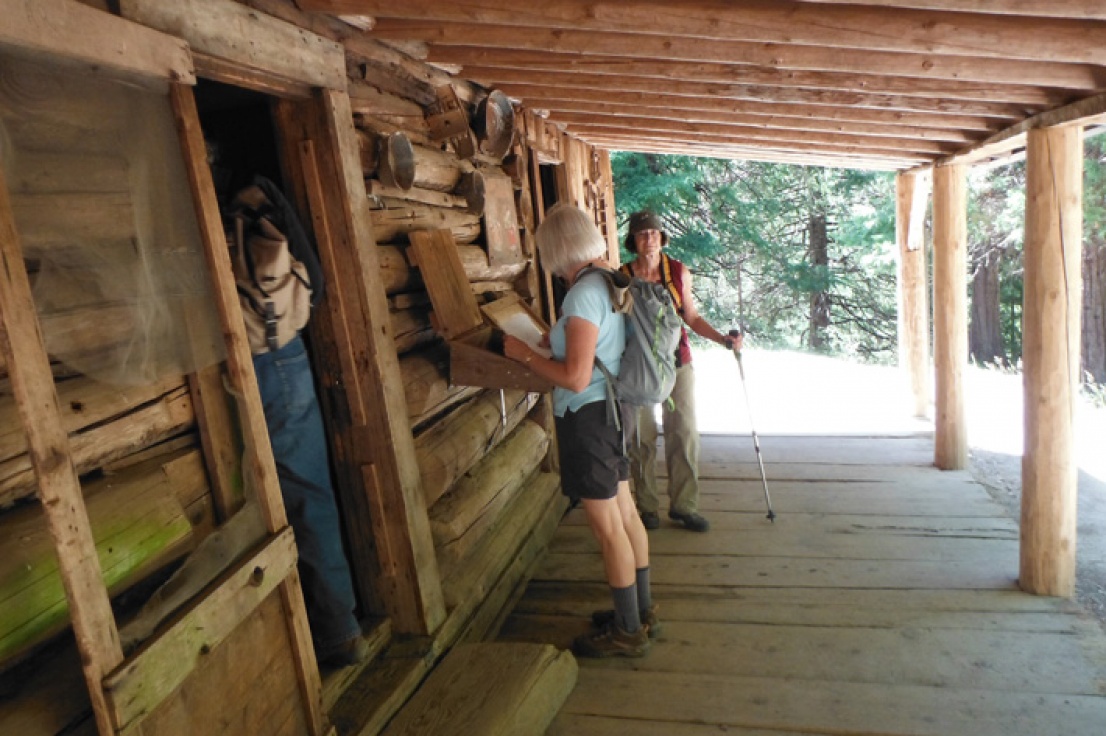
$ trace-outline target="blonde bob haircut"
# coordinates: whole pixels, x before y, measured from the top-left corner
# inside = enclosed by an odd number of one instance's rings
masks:
[[[542,265],[548,272],[563,277],[573,267],[607,255],[607,242],[589,215],[579,208],[567,203],[559,203],[548,211],[545,218],[536,230],[535,237]]]

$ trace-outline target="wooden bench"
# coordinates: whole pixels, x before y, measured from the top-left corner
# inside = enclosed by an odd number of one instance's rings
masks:
[[[573,655],[549,645],[517,643],[477,643],[457,646],[440,663],[384,731],[382,736],[542,736],[576,684],[578,668]]]

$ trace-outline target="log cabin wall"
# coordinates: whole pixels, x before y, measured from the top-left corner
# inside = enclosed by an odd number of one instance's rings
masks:
[[[500,615],[519,592],[565,506],[550,453],[552,421],[548,402],[536,393],[450,385],[448,349],[436,331],[430,299],[405,254],[412,230],[449,229],[473,292],[481,302],[515,292],[537,310],[548,311],[549,286],[538,270],[532,232],[554,199],[566,198],[593,213],[617,253],[609,159],[526,110],[517,110],[515,137],[505,155],[461,157],[450,144],[434,140],[426,118],[441,86],[452,86],[470,117],[486,92],[404,53],[402,48],[366,40],[345,24],[304,15],[283,0],[258,0],[239,4],[342,44],[347,58],[349,110],[358,139],[375,243],[356,243],[356,248],[374,247],[379,281],[387,299],[390,332],[380,343],[396,355],[402,388],[424,502],[423,510],[445,610],[421,632],[388,619],[388,578],[405,572],[386,569],[375,537],[350,550],[364,613],[377,620],[377,647],[386,647],[392,631],[430,635],[430,651],[442,653],[457,641],[479,639],[493,633]],[[167,378],[142,388],[113,389],[55,360],[52,364],[65,423],[104,568],[105,582],[119,612],[136,609],[170,570],[242,504],[241,439],[228,429],[234,423],[217,368]],[[0,732],[28,734],[91,733],[94,728],[75,650],[66,634],[67,616],[50,540],[35,502],[35,481],[4,364],[0,363],[0,543],[10,548],[0,559]],[[513,211],[520,249],[515,259],[489,258],[485,196]],[[375,530],[406,520],[364,519],[364,503],[350,503],[350,495],[372,493],[372,489],[339,487],[347,529]],[[327,342],[335,338],[325,319],[311,327],[318,377],[323,386],[335,369]],[[409,188],[397,183],[387,154],[398,133],[409,142],[415,166]],[[242,646],[279,635],[279,612],[270,606],[237,634]],[[90,315],[71,333],[93,352],[103,340],[103,315]],[[556,167],[558,192],[545,198],[533,191],[538,162]],[[324,389],[321,396],[329,427],[341,430],[343,405]],[[217,663],[215,683],[236,679],[232,661]],[[152,724],[171,724],[177,701],[156,713]],[[310,214],[309,193],[293,184],[302,212]],[[285,139],[284,169],[294,169],[292,145]],[[326,704],[341,710],[340,692],[330,688]],[[217,698],[218,689],[192,689],[192,697]],[[385,722],[395,704],[364,717]],[[388,509],[369,500],[368,512],[387,517]],[[197,7],[226,5],[229,0],[203,0]],[[76,212],[91,217],[103,209],[92,206]],[[273,116],[295,115],[294,103]],[[436,658],[418,656],[426,669]],[[33,275],[36,261],[32,252],[27,263]],[[106,3],[87,2],[102,11]]]

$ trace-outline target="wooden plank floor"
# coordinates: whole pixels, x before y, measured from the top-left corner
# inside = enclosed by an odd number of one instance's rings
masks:
[[[713,524],[709,534],[696,534],[667,525],[651,533],[653,592],[664,628],[646,659],[582,660],[578,685],[548,732],[549,736],[666,736],[832,734],[971,736],[1102,736],[1106,731],[1106,632],[1072,601],[1029,596],[1017,590],[1018,538],[1016,525],[965,472],[940,472],[932,467],[932,440],[927,437],[765,437],[762,444],[776,521],[767,521],[760,479],[749,437],[703,437],[701,508]],[[578,509],[566,516],[541,567],[501,631],[502,640],[548,642],[564,648],[588,627],[590,611],[611,605],[598,551]]]

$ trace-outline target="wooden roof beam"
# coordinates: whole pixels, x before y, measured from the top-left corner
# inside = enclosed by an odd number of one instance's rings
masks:
[[[1025,147],[1028,130],[1039,128],[1060,127],[1077,125],[1083,127],[1106,123],[1106,93],[1097,96],[1084,99],[1063,107],[1047,111],[1027,119],[1000,132],[956,154],[936,161],[935,165],[971,164],[1007,156]]]
[[[852,4],[887,8],[885,7],[965,12],[1035,16],[1092,20],[1106,20],[1106,6],[1098,0],[1049,0],[1045,3],[1038,0],[847,0]],[[841,3],[843,0],[804,0],[809,3],[832,4]]]
[[[941,113],[1019,119],[1040,112],[1040,107],[1010,104],[936,98],[922,98],[843,91],[797,88],[779,88],[767,86],[723,83],[689,82],[670,80],[663,87],[664,92],[674,95],[707,98],[713,97],[769,103],[789,103],[815,106],[850,107],[915,112]],[[556,71],[540,71],[470,66],[465,69],[465,76],[488,86],[515,84],[598,89],[607,92],[640,92],[655,96],[663,86],[655,79],[618,75],[593,74]]]
[[[606,104],[635,107],[640,110],[664,109],[692,113],[700,111],[737,115],[774,116],[848,124],[863,123],[934,128],[939,130],[996,131],[1002,127],[1003,122],[1018,119],[1012,115],[1002,118],[959,115],[934,112],[882,110],[844,106],[816,105],[738,100],[720,97],[698,97],[640,91],[624,91],[529,84],[504,84],[500,88],[504,93],[521,100],[529,107],[538,108],[561,101],[587,105]]]
[[[700,134],[752,145],[781,143],[815,144],[830,149],[841,147],[853,150],[866,147],[907,152],[915,154],[938,155],[951,153],[957,147],[952,144],[907,138],[874,137],[843,134],[801,132],[733,125],[692,123],[659,119],[644,116],[596,117],[585,114],[563,114],[554,118],[557,124],[564,123],[569,131],[582,131],[590,129],[607,129],[618,127],[636,134],[644,132],[688,134]]]
[[[744,0],[740,5],[719,0],[684,0],[678,4],[635,0],[600,4],[587,0],[547,0],[527,6],[512,0],[379,0],[295,0],[302,9],[323,13],[369,15],[379,18],[419,18],[438,21],[470,22],[579,30],[619,31],[662,35],[851,48],[898,52],[931,53],[1106,65],[1106,22],[882,7],[807,3],[782,0]]]
[[[828,148],[824,145],[795,141],[747,141],[739,138],[702,133],[670,131],[629,130],[620,126],[608,126],[592,125],[568,130],[571,134],[585,140],[595,136],[633,140],[664,140],[676,142],[691,142],[721,146],[730,146],[795,154],[833,156],[861,156],[869,158],[885,158],[918,163],[935,160],[936,156],[923,153],[881,148],[870,146],[842,145]]]
[[[393,18],[379,18],[369,37],[381,39],[418,39],[429,44],[427,60],[449,60],[454,45],[564,53],[599,53],[627,58],[712,63],[748,64],[774,70],[805,70],[869,75],[876,74],[936,80],[942,79],[993,84],[1026,84],[1088,91],[1106,87],[1106,68],[1093,65],[989,58],[931,53],[906,53],[834,48],[826,46],[792,45],[612,32],[539,28]]]
[[[854,156],[814,156],[807,154],[792,154],[764,149],[727,146],[689,142],[677,142],[653,140],[635,140],[619,137],[590,136],[581,139],[592,145],[609,150],[672,155],[684,155],[709,158],[721,158],[787,164],[875,170],[896,170],[910,166],[912,162],[889,159]]]
[[[608,103],[590,103],[539,96],[526,96],[527,107],[549,111],[552,119],[568,121],[572,115],[585,115],[595,119],[640,115],[646,115],[653,120],[669,120],[690,123],[713,123],[762,129],[845,134],[878,137],[909,137],[914,139],[967,144],[984,138],[982,134],[971,136],[959,130],[917,127],[906,125],[880,124],[852,121],[845,122],[774,114],[761,115],[721,111],[677,109],[660,106],[645,108],[640,105]]]
[[[658,79],[660,85],[668,85],[671,81],[755,85],[847,91],[929,98],[941,96],[948,99],[981,100],[1045,107],[1051,107],[1069,101],[1073,96],[1070,91],[1024,85],[965,82],[949,80],[932,80],[871,74],[862,76],[833,72],[765,69],[746,64],[696,63],[649,59],[629,59],[607,55],[584,55],[457,46],[440,55],[443,60],[463,67],[511,69],[546,72],[583,73],[616,76],[620,75]]]

